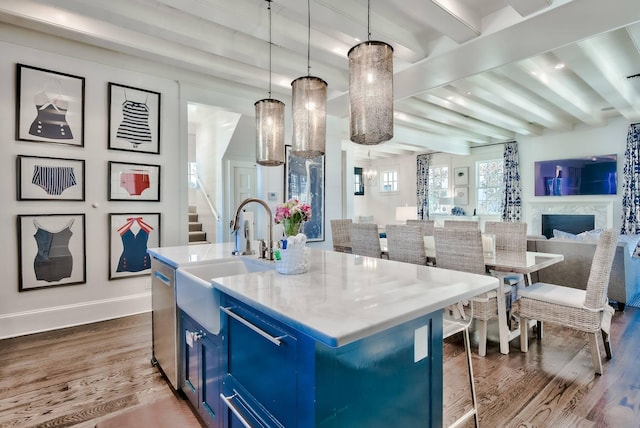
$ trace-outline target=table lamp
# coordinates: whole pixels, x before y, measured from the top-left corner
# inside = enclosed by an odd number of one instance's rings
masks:
[[[409,219],[417,219],[417,206],[403,206],[401,207],[396,207],[396,212],[395,217],[397,222],[405,223]]]

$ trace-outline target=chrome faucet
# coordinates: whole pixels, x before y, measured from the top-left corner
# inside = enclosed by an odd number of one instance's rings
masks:
[[[268,260],[273,261],[273,217],[272,212],[268,205],[262,200],[257,198],[247,198],[241,202],[236,210],[234,218],[230,224],[231,229],[238,234],[239,228],[240,230],[239,219],[240,213],[243,207],[247,205],[248,203],[255,202],[263,206],[267,213],[269,217],[269,221],[268,228],[269,232],[267,253],[268,251]]]

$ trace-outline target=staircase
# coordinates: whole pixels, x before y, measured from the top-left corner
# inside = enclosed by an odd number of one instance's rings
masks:
[[[189,205],[189,244],[204,244],[208,243],[206,237],[206,233],[202,229],[202,224],[198,220],[198,215],[197,210],[195,206]]]

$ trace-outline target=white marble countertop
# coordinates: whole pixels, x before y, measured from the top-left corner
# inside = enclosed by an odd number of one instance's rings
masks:
[[[283,275],[274,270],[217,278],[213,282],[215,287],[233,297],[309,335],[319,341],[333,347],[341,346],[436,311],[459,301],[498,288],[498,280],[494,277],[421,266],[330,251],[311,250],[310,268],[307,273],[296,275]]]
[[[147,253],[175,268],[188,265],[197,264],[202,264],[214,260],[233,257],[231,254],[234,248],[234,244],[230,242],[225,243],[202,244],[153,248],[149,248]]]

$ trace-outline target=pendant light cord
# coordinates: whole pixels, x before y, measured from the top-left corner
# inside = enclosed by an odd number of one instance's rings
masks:
[[[368,38],[369,42],[371,40],[370,23],[370,0],[368,0],[368,4],[367,23],[367,28]]]
[[[307,63],[307,70],[308,74],[306,75],[310,76],[310,36],[311,32],[310,28],[311,24],[310,13],[310,0],[308,0],[308,42]]]
[[[271,99],[272,89],[272,33],[272,29],[271,6],[271,0],[265,0],[268,2],[269,22],[269,87],[268,91],[269,99]]]

